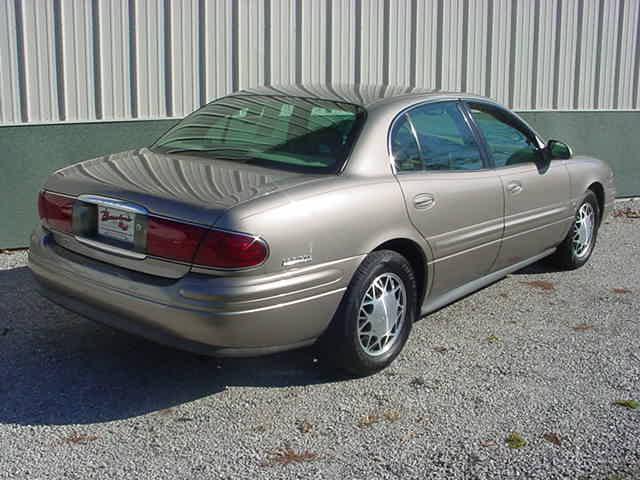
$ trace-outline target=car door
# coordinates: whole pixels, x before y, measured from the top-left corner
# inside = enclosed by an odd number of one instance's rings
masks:
[[[493,103],[478,101],[469,101],[465,103],[475,123],[483,138],[492,163],[501,181],[505,200],[505,230],[501,248],[493,270],[499,270],[537,255],[557,245],[566,236],[568,221],[572,216],[570,205],[570,189],[568,172],[563,161],[545,161],[543,153],[543,144],[529,127],[515,115],[506,109]]]
[[[397,178],[404,196],[408,214],[413,224],[430,244],[433,254],[433,278],[430,296],[432,300],[452,289],[488,274],[497,256],[503,228],[503,195],[499,177],[488,166],[479,145],[479,141],[469,124],[458,101],[430,101],[410,108],[397,117],[391,131],[391,149]]]

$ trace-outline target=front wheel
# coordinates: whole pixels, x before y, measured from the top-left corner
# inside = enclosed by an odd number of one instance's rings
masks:
[[[370,253],[355,273],[327,332],[323,341],[325,354],[334,365],[355,375],[369,375],[381,370],[391,363],[401,351],[407,340],[416,316],[416,282],[414,272],[406,259],[395,251],[382,250]]]
[[[600,211],[598,201],[596,196],[590,189],[584,197],[577,210],[574,222],[567,236],[550,258],[553,263],[559,267],[569,270],[579,268],[587,262],[593,251],[595,245],[600,219]]]

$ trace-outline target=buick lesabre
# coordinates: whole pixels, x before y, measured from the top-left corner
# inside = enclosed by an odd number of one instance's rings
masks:
[[[545,141],[514,112],[481,96],[382,86],[298,86],[247,89],[215,100],[186,117],[151,146],[80,162],[51,174],[38,197],[40,223],[32,234],[29,264],[44,295],[64,307],[98,321],[156,341],[205,354],[222,355],[257,355],[318,344],[334,364],[357,375],[374,373],[391,363],[405,345],[415,320],[544,257],[562,269],[574,269],[586,263],[592,253],[603,217],[610,211],[616,190],[611,169],[602,160],[576,155],[560,140]]]

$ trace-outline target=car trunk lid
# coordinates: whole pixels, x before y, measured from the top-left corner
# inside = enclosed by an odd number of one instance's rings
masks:
[[[61,169],[50,176],[45,185],[45,190],[74,198],[72,236],[55,233],[57,241],[64,247],[87,256],[128,268],[156,275],[179,278],[189,270],[189,261],[173,262],[174,266],[168,269],[165,261],[147,255],[147,228],[151,228],[149,218],[166,219],[208,228],[227,210],[243,203],[314,180],[317,176],[264,168],[231,161],[217,160],[188,155],[159,154],[144,148],[92,159]]]

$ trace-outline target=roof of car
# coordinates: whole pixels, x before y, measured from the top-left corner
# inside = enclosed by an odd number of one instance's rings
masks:
[[[448,92],[436,89],[430,89],[414,86],[383,84],[299,84],[265,85],[241,90],[231,95],[262,95],[289,96],[347,102],[365,107],[385,100],[415,96],[465,96],[480,97],[479,95],[457,92]]]

